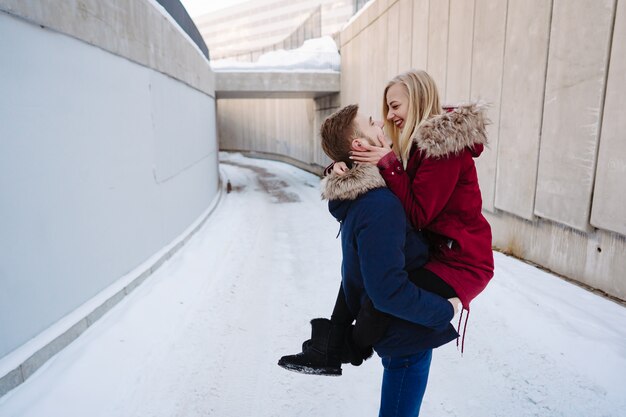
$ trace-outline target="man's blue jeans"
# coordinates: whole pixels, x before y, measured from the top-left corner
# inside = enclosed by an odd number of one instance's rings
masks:
[[[379,417],[417,417],[426,388],[432,355],[432,350],[427,350],[413,355],[397,357],[383,357],[382,361],[384,369]]]

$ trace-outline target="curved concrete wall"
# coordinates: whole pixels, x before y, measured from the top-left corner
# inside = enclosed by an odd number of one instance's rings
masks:
[[[218,194],[218,165],[215,116],[214,77],[205,58],[156,3],[149,1],[84,1],[26,2],[1,0],[0,5],[0,120],[0,340],[0,358],[5,357],[111,285],[130,273],[141,274],[155,266],[145,262],[178,238],[205,213]],[[23,360],[12,355],[12,362]],[[49,334],[48,341],[59,335]]]
[[[626,48],[623,41],[626,31],[626,1],[604,0],[596,2],[581,0],[374,0],[341,33],[341,104],[359,103],[363,111],[381,118],[382,91],[389,78],[412,67],[427,69],[436,79],[445,102],[452,103],[480,99],[491,103],[490,147],[477,161],[485,212],[493,227],[495,247],[626,301],[626,182],[622,179],[626,169],[625,119],[620,114],[626,106]],[[326,158],[310,150],[317,141],[316,132],[323,117],[335,109],[338,103],[317,105],[312,110],[310,102],[267,101],[218,101],[219,117],[220,147],[281,153],[306,163],[326,164]],[[300,129],[309,123],[311,134]]]

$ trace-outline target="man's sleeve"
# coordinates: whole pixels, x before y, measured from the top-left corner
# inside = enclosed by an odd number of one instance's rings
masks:
[[[404,250],[406,235],[406,217],[400,203],[390,194],[388,198],[377,200],[376,204],[371,203],[360,209],[356,234],[359,260],[366,292],[377,309],[402,319],[438,330],[445,329],[454,315],[454,309],[446,299],[438,295],[422,290],[409,281],[405,266]]]

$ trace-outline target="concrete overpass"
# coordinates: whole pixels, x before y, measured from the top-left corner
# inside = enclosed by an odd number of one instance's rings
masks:
[[[217,99],[224,98],[317,98],[340,92],[340,72],[321,71],[305,72],[283,71],[270,72],[264,71],[215,71],[215,91]]]

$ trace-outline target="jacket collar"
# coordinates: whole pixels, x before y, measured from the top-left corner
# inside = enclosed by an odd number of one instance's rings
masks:
[[[353,200],[373,189],[378,188],[387,187],[377,167],[373,165],[361,164],[356,164],[348,172],[342,175],[338,175],[333,173],[322,179],[321,186],[321,191],[322,199],[329,200]]]
[[[459,154],[466,148],[470,148],[477,157],[487,143],[486,126],[490,123],[486,114],[487,105],[483,103],[471,103],[458,106],[452,111],[438,115],[428,120],[421,125],[414,140],[421,151],[425,152],[426,157],[440,157]]]

